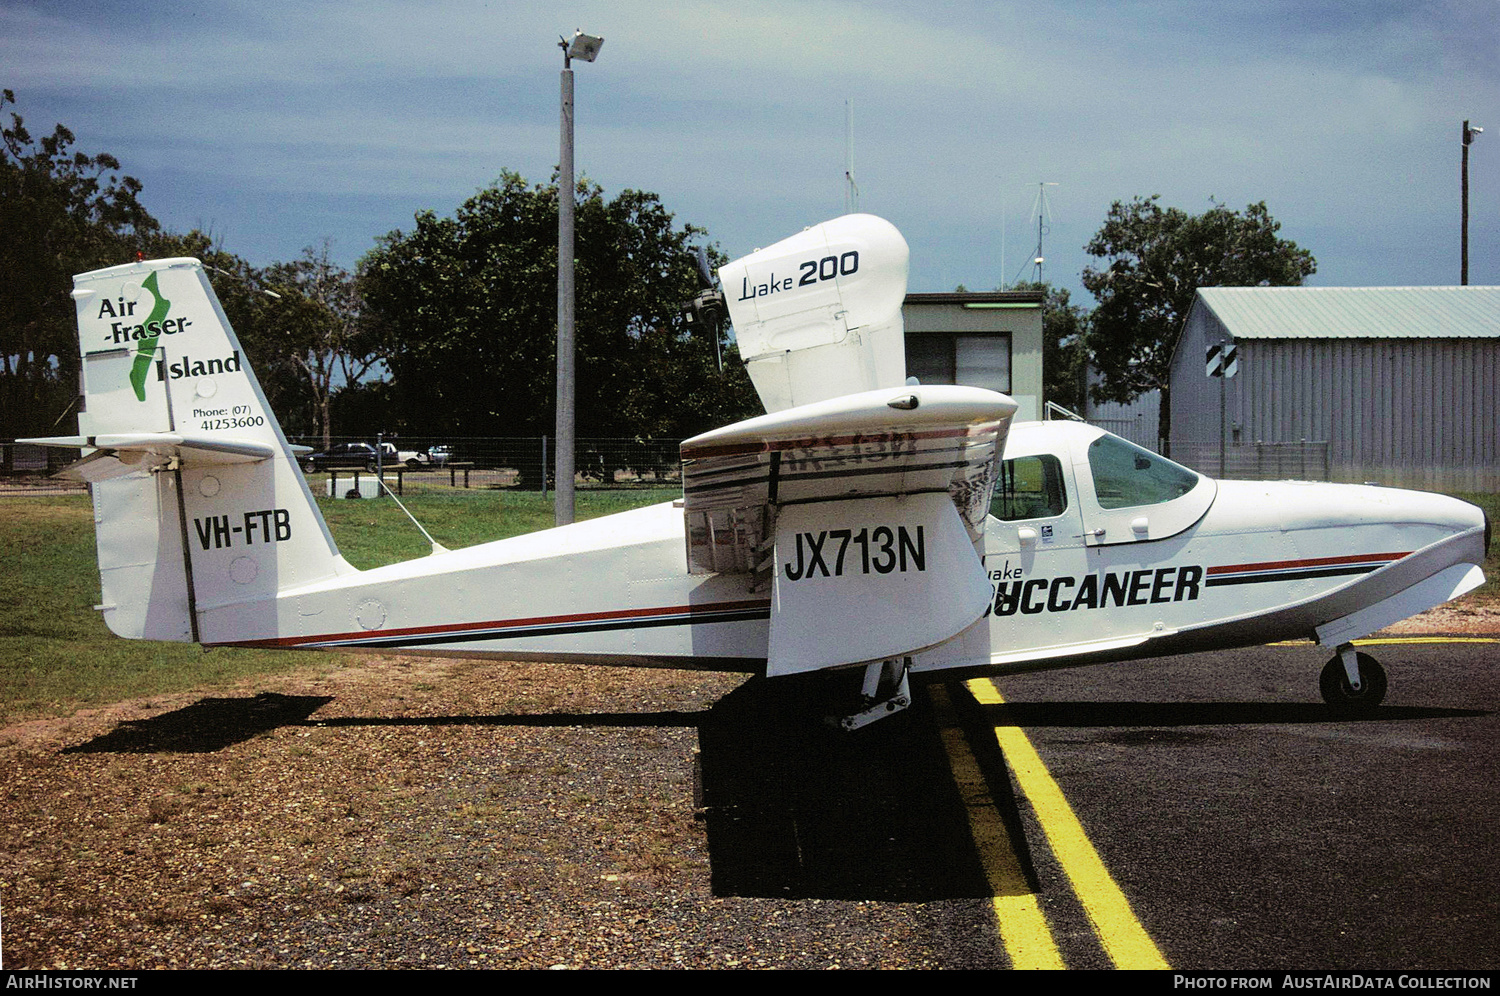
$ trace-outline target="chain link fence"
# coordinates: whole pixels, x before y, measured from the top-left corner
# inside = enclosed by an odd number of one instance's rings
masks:
[[[1327,441],[1302,441],[1290,442],[1257,442],[1232,444],[1221,447],[1219,441],[1174,443],[1173,459],[1211,477],[1233,480],[1285,480],[1326,481],[1330,480],[1329,445]]]
[[[554,490],[554,441],[549,437],[392,437],[336,436],[325,449],[320,437],[288,437],[293,444],[312,447],[313,451],[299,459],[304,472],[317,478],[315,493],[323,493],[326,477],[351,477],[355,471],[366,475],[374,466],[377,445],[383,453],[379,461],[385,473],[398,475],[400,490],[442,488]],[[1330,480],[1328,441],[1258,442],[1221,446],[1214,441],[1179,444],[1172,455],[1177,461],[1216,478],[1238,480]],[[674,439],[579,438],[575,442],[576,489],[681,488],[679,441]],[[50,476],[78,458],[78,452],[12,443],[0,444],[0,483],[7,491],[84,490],[82,483],[59,481]],[[1112,420],[1100,419],[1094,423],[1113,430]]]
[[[51,476],[79,458],[82,451],[6,442],[0,444],[0,494],[37,495],[79,493],[87,491],[86,485],[81,482],[55,479]]]
[[[402,488],[513,488],[549,492],[554,489],[555,440],[548,436],[530,437],[394,437],[336,436],[325,449],[321,437],[288,437],[293,444],[312,447],[314,451],[299,458],[302,469],[310,475],[341,475],[372,470],[374,449],[378,447],[381,470],[399,473]],[[586,437],[575,439],[575,487],[607,489],[650,488],[681,488],[678,439]]]
[[[549,492],[554,489],[555,441],[550,437],[397,437],[335,436],[325,448],[320,437],[292,436],[291,444],[311,447],[312,452],[299,457],[299,464],[313,481],[315,494],[326,494],[328,478],[352,480],[356,473],[368,479],[377,462],[398,493],[438,488],[481,489],[511,488]],[[575,489],[681,488],[678,439],[605,438],[575,439]],[[80,452],[5,442],[0,445],[0,489],[8,493],[48,493],[86,490],[84,483],[58,480],[51,476],[80,457]]]

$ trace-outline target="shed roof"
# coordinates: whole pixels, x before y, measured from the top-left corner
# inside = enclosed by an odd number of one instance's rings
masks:
[[[903,304],[941,305],[957,305],[973,308],[1041,308],[1046,297],[1044,291],[1011,291],[969,292],[910,292],[906,294]]]
[[[1447,286],[1443,287],[1226,287],[1200,288],[1193,308],[1206,305],[1236,339],[1294,338],[1500,338],[1500,286]]]

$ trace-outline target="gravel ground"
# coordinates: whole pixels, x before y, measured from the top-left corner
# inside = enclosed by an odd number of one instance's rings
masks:
[[[921,706],[848,737],[822,731],[805,686],[708,673],[390,657],[332,659],[313,655],[299,675],[255,679],[227,693],[178,695],[19,724],[0,730],[0,762],[6,770],[0,826],[0,879],[6,968],[470,967],[987,967],[1002,964],[966,822],[926,711]],[[1496,633],[1500,616],[1460,604],[1403,623],[1398,632]],[[701,807],[695,806],[695,750],[701,753]]]
[[[958,827],[942,777],[917,770],[925,787],[890,795],[861,782],[890,775],[923,719],[899,723],[854,747],[807,733],[798,710],[780,695],[784,725],[747,721],[765,707],[763,683],[732,675],[404,658],[369,658],[349,667],[313,666],[297,677],[266,679],[219,697],[181,696],[12,726],[0,734],[0,761],[7,769],[0,840],[6,968],[453,967],[934,967],[979,961],[995,942],[982,928],[985,906],[966,837],[932,850],[933,825]],[[694,812],[694,756],[702,736],[709,809]],[[874,744],[896,753],[872,768],[864,755]],[[869,877],[893,865],[909,869],[901,882]]]

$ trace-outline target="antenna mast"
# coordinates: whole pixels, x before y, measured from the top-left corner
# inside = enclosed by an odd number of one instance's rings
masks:
[[[1032,208],[1037,220],[1037,243],[1033,258],[1025,265],[1034,267],[1034,281],[1039,284],[1042,282],[1044,258],[1043,246],[1044,236],[1050,229],[1051,216],[1045,190],[1046,186],[1058,186],[1058,183],[1042,181],[1037,183],[1038,191]],[[1025,269],[1024,265],[1022,270],[1017,272],[1017,280]]]

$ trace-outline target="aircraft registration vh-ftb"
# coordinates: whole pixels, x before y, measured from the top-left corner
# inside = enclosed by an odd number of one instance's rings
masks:
[[[78,436],[27,441],[89,451],[66,472],[91,482],[105,621],[121,637],[233,646],[367,649],[405,653],[763,672],[770,677],[863,666],[865,708],[842,720],[852,728],[907,704],[909,675],[928,679],[1046,669],[1310,637],[1337,650],[1322,673],[1322,696],[1339,711],[1373,708],[1385,693],[1383,670],[1350,641],[1479,586],[1489,527],[1479,508],[1444,496],[1369,486],[1215,481],[1081,422],[1012,424],[1016,403],[991,390],[906,382],[901,309],[908,275],[908,246],[891,224],[866,214],[829,220],[717,271],[739,347],[768,414],[684,441],[682,500],[362,572],[343,560],[198,260],[167,259],[106,268],[74,278],[85,395]]]

